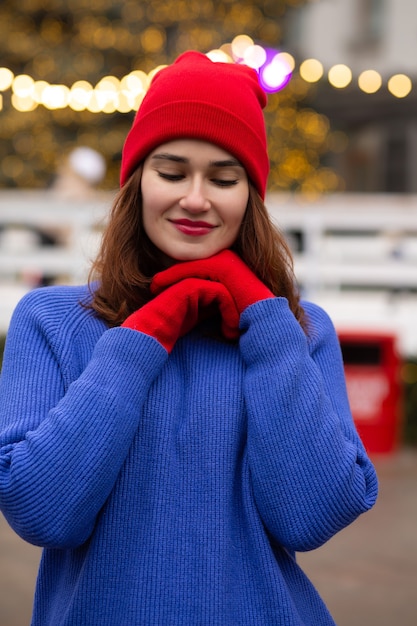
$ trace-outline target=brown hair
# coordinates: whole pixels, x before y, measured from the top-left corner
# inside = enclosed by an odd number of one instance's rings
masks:
[[[155,273],[165,269],[162,255],[146,235],[142,220],[140,183],[142,170],[140,166],[133,174],[116,196],[98,255],[91,268],[89,279],[92,295],[91,308],[111,326],[120,325],[128,316],[152,298],[149,287]],[[263,202],[254,186],[250,182],[248,203],[244,218],[233,249],[275,295],[287,298],[290,308],[304,329],[305,320],[294,275],[292,256],[284,237],[272,222]],[[97,285],[91,285],[94,280],[98,281]]]

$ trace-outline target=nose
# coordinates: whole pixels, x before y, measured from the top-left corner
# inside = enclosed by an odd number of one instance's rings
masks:
[[[206,194],[206,188],[202,179],[195,177],[190,182],[184,194],[179,201],[180,207],[189,212],[196,213],[208,211],[211,206],[210,201]]]

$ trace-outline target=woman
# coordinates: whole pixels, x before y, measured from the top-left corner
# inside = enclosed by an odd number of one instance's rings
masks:
[[[375,504],[378,479],[351,421],[338,340],[328,316],[316,305],[299,302],[287,247],[269,220],[263,202],[269,169],[262,109],[266,101],[254,71],[244,66],[212,63],[206,56],[190,51],[156,75],[127,137],[122,155],[121,184],[89,286],[44,288],[33,291],[18,305],[8,333],[0,390],[1,439],[0,508],[15,531],[26,540],[44,548],[35,597],[32,626],[233,625],[329,625],[334,623],[318,594],[296,563],[295,552],[315,549]]]

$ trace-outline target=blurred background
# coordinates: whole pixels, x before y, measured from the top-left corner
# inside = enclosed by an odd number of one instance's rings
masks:
[[[256,69],[268,97],[266,116],[271,166],[267,204],[273,218],[285,232],[294,254],[296,272],[303,296],[322,305],[333,318],[342,344],[350,402],[357,426],[376,465],[381,483],[381,497],[373,510],[314,553],[300,556],[300,561],[324,597],[338,625],[414,626],[417,622],[417,539],[414,528],[417,515],[417,158],[417,4],[412,0],[19,0],[1,0],[0,11],[0,359],[12,312],[22,294],[39,285],[85,282],[118,182],[122,144],[154,73],[186,49],[196,49],[216,60],[248,64]],[[29,624],[34,583],[40,552],[14,535],[0,515],[0,625],[21,626]]]

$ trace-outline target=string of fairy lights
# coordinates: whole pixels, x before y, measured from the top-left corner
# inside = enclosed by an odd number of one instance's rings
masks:
[[[21,113],[34,111],[39,105],[51,110],[63,109],[68,107],[74,111],[88,111],[92,113],[126,113],[137,110],[155,73],[165,66],[158,66],[148,73],[140,69],[132,71],[120,79],[113,75],[104,76],[94,85],[83,79],[78,80],[70,86],[62,84],[51,84],[44,80],[36,80],[28,74],[15,75],[8,67],[0,67],[0,110],[5,109],[4,94],[10,91],[10,106]],[[300,78],[308,84],[313,84],[325,80],[336,89],[345,89],[354,83],[354,77],[351,68],[344,64],[338,64],[325,71],[323,63],[319,60],[312,58],[303,60],[296,69],[296,60],[288,53],[268,49],[258,45],[248,35],[237,35],[230,44],[225,44],[218,49],[209,51],[207,55],[214,61],[243,63],[252,67],[258,71],[263,88],[269,92],[275,92],[283,88],[291,79],[297,69]],[[360,73],[355,79],[359,89],[366,94],[374,94],[383,87],[384,82],[380,73],[373,69],[369,69]],[[413,86],[411,78],[404,73],[392,75],[386,82],[387,91],[395,98],[405,98],[411,93]]]

